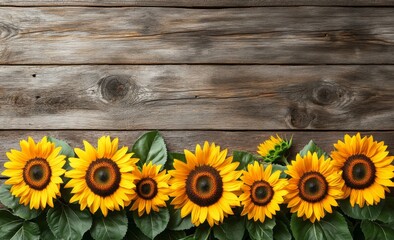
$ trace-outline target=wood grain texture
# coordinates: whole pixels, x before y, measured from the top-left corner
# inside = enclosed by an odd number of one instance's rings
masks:
[[[61,0],[63,1],[56,0],[0,0],[0,6],[113,6],[154,6],[187,7],[245,7],[268,6],[347,6],[394,6],[394,0],[329,0],[331,1],[323,0],[205,0],[203,1],[187,0],[130,0]]]
[[[354,132],[331,131],[327,132],[323,131],[319,132],[301,131],[276,131],[274,132],[268,131],[175,131],[160,131],[164,138],[170,152],[183,152],[183,149],[195,150],[195,144],[202,144],[206,141],[218,143],[222,148],[228,148],[230,153],[235,150],[248,151],[256,154],[257,146],[270,136],[277,133],[289,139],[292,135],[294,144],[290,155],[290,159],[294,158],[296,152],[297,152],[312,139],[327,152],[331,152],[334,149],[333,144],[344,137],[346,133],[353,134]],[[20,149],[19,142],[22,139],[27,139],[28,136],[32,136],[36,141],[46,135],[67,141],[73,147],[83,148],[82,140],[87,140],[95,146],[97,146],[97,139],[104,135],[109,135],[112,137],[118,137],[120,142],[120,146],[125,145],[131,147],[138,138],[138,137],[146,131],[0,131],[0,151],[1,155],[0,166],[0,172],[3,168],[3,164],[7,158],[5,153],[11,149]],[[364,131],[361,135],[373,135],[375,140],[380,141],[384,141],[388,146],[388,150],[394,155],[394,131],[379,132],[369,131]]]
[[[0,129],[123,129],[127,130],[150,129],[195,129],[248,130],[307,129],[355,130],[394,130],[394,80],[394,66],[272,66],[184,65],[180,66],[168,65],[144,66],[101,66],[4,66],[0,68]]]
[[[0,64],[153,64],[157,63],[186,64],[210,63],[243,64],[394,64],[394,8],[385,8],[313,7],[272,7],[205,9],[125,7],[117,8],[84,7],[52,8],[42,7],[28,8],[7,7],[0,9]]]

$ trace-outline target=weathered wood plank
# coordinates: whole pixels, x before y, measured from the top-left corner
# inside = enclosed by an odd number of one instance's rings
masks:
[[[378,8],[320,7],[287,7],[205,9],[124,7],[118,8],[79,7],[65,8],[27,8],[7,7],[0,9],[0,64],[127,64],[184,63],[272,64],[394,64],[394,8]]]
[[[293,137],[294,146],[289,158],[294,158],[295,152],[297,152],[312,139],[320,146],[330,153],[333,149],[333,143],[336,143],[338,139],[342,139],[345,133],[353,134],[349,132],[332,131],[328,132],[324,131],[319,132],[301,131],[279,131],[275,132],[259,131],[167,131],[161,131],[170,151],[177,152],[183,152],[183,149],[194,149],[197,143],[202,144],[205,140],[216,143],[224,148],[228,148],[230,152],[234,150],[238,150],[247,151],[255,153],[258,145],[270,136],[277,133],[288,138]],[[0,151],[1,155],[0,166],[0,172],[3,168],[3,164],[7,158],[5,153],[12,148],[20,149],[19,145],[19,141],[30,136],[37,140],[46,135],[55,137],[66,141],[73,147],[83,147],[82,140],[86,140],[90,142],[95,146],[97,145],[97,139],[104,135],[109,135],[113,137],[119,137],[120,145],[131,146],[144,131],[27,131],[0,131]],[[394,131],[377,132],[371,131],[362,132],[363,135],[373,135],[376,140],[381,141],[385,141],[389,151],[394,155]]]
[[[206,0],[202,1],[188,0],[149,0],[145,1],[139,0],[108,0],[104,1],[100,0],[64,0],[60,1],[56,0],[0,0],[0,6],[113,6],[154,6],[187,7],[245,7],[268,6],[306,6],[304,5],[313,6],[394,6],[394,1],[390,0],[329,0],[331,1],[323,0]]]
[[[207,65],[105,66],[99,66],[4,66],[0,68],[0,129],[127,129],[131,130],[146,129],[196,129],[249,130],[306,129],[356,130],[394,130],[394,66],[269,66],[259,65],[247,66]]]

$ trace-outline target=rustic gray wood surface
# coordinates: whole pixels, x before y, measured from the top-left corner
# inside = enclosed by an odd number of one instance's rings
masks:
[[[74,147],[81,147],[83,138],[95,143],[98,137],[108,134],[120,138],[122,144],[131,146],[140,134],[148,130],[160,129],[171,151],[181,151],[205,140],[213,141],[230,150],[243,150],[255,153],[257,145],[271,135],[278,133],[283,136],[294,137],[294,147],[289,158],[311,139],[330,152],[333,144],[345,134],[361,131],[363,135],[374,135],[376,140],[385,141],[393,155],[394,149],[394,0],[317,1],[309,0],[292,1],[288,0],[208,0],[202,1],[180,0],[163,1],[117,0],[102,1],[94,0],[27,0],[0,0],[0,172],[6,159],[5,152],[18,147],[20,140],[32,135],[36,140],[47,134],[67,141]]]
[[[394,64],[394,8],[358,7],[277,7],[231,8],[205,9],[152,7],[124,7],[120,8],[80,7],[27,7],[23,8],[3,7],[0,11],[0,64],[186,64],[210,63],[243,64]]]
[[[246,7],[263,6],[306,6],[304,5],[313,6],[394,6],[394,0],[197,0],[129,0],[61,0],[63,1],[55,0],[1,0],[0,5],[7,6],[161,6],[184,7],[237,7],[242,6]]]
[[[160,65],[150,66],[112,66],[5,66],[0,68],[1,109],[0,122],[0,129],[123,129],[127,130],[144,129],[181,129],[270,130],[274,129],[387,130],[394,130],[394,118],[392,100],[394,96],[394,66],[388,66],[256,66],[195,65],[189,66]]]

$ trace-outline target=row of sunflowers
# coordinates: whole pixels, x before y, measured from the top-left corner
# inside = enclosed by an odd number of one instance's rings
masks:
[[[45,137],[36,143],[32,138],[20,141],[20,150],[12,149],[6,153],[9,160],[4,165],[2,175],[8,178],[0,188],[0,201],[6,208],[0,210],[0,239],[185,239],[217,239],[221,240],[260,239],[394,239],[394,198],[387,194],[394,185],[394,157],[390,155],[384,142],[374,141],[373,136],[347,135],[336,143],[330,156],[311,141],[296,156],[294,160],[288,161],[287,156],[293,140],[274,136],[259,145],[256,155],[246,152],[235,151],[228,157],[228,151],[213,143],[206,142],[201,146],[197,144],[193,152],[185,149],[183,153],[168,153],[164,140],[158,131],[143,134],[131,148],[118,146],[118,138],[100,137],[96,148],[84,140],[84,149],[77,148],[73,149],[65,142],[51,137]]]

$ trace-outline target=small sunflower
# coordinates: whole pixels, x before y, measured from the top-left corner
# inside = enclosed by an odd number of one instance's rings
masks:
[[[241,216],[248,214],[248,219],[253,219],[255,221],[259,220],[263,223],[266,217],[270,218],[277,213],[275,212],[280,210],[279,204],[284,202],[283,196],[289,193],[284,188],[287,184],[287,180],[278,178],[280,177],[280,171],[277,171],[272,174],[272,164],[269,165],[265,168],[255,160],[254,164],[248,164],[247,171],[243,171],[243,175],[241,178],[244,183],[242,187],[243,192],[240,197],[241,203],[244,207]]]
[[[104,216],[107,216],[109,210],[118,210],[128,205],[131,201],[131,197],[134,192],[134,178],[131,172],[135,169],[135,163],[139,160],[136,158],[131,158],[134,153],[127,153],[128,147],[123,147],[118,150],[118,137],[111,142],[110,136],[103,136],[98,141],[98,146],[96,150],[89,142],[84,141],[85,152],[82,149],[74,148],[78,158],[70,158],[70,165],[73,169],[67,172],[65,176],[71,179],[65,186],[67,188],[73,188],[71,192],[73,195],[69,202],[74,202],[78,201],[82,210],[88,207],[93,214],[100,208]]]
[[[62,168],[66,162],[64,155],[59,155],[61,147],[56,148],[54,144],[48,141],[46,136],[44,137],[36,144],[33,139],[29,136],[28,141],[24,140],[20,141],[21,151],[12,149],[11,151],[6,153],[6,154],[10,161],[5,163],[4,165],[6,169],[1,174],[10,178],[4,183],[12,186],[10,191],[13,196],[20,197],[19,203],[26,205],[25,206],[29,205],[30,209],[44,209],[48,205],[54,208],[53,199],[60,195],[60,184],[63,183],[61,177],[66,171]]]
[[[258,146],[258,150],[257,152],[262,156],[265,161],[273,162],[284,157],[284,156],[292,145],[292,139],[288,140],[288,141],[283,139],[278,135],[276,135],[276,137],[272,136],[267,140],[262,143]]]
[[[227,150],[220,151],[220,147],[212,143],[205,142],[203,148],[199,145],[196,146],[195,154],[185,149],[186,163],[178,160],[174,160],[174,170],[169,171],[173,177],[170,196],[174,197],[171,203],[177,209],[181,208],[181,216],[182,218],[191,213],[191,222],[197,226],[207,221],[210,226],[223,222],[225,216],[233,214],[232,207],[241,205],[237,196],[234,192],[239,191],[242,183],[236,180],[240,177],[242,171],[235,171],[240,163],[232,162],[232,157],[227,157]]]
[[[350,202],[353,207],[356,203],[362,208],[366,202],[367,205],[373,205],[379,203],[381,199],[385,199],[385,191],[390,192],[388,187],[394,187],[394,182],[390,179],[394,177],[394,166],[392,165],[394,157],[392,156],[388,156],[387,146],[382,142],[374,141],[372,136],[361,138],[360,133],[359,133],[354,136],[345,135],[344,142],[339,140],[334,146],[336,150],[331,153],[331,155],[334,161],[334,167],[339,170],[342,170],[342,177],[344,180],[345,184],[343,189],[345,198],[350,196]]]
[[[336,170],[333,166],[332,162],[329,158],[325,159],[324,155],[319,158],[316,153],[308,152],[306,156],[302,157],[298,153],[295,161],[292,161],[285,172],[291,176],[289,183],[286,188],[289,193],[285,197],[291,212],[293,213],[297,212],[297,216],[305,219],[309,219],[313,224],[317,218],[318,221],[325,216],[325,211],[332,213],[332,206],[338,206],[336,199],[339,199],[343,197],[342,186],[343,188],[344,183],[341,177],[341,172]]]
[[[131,208],[133,211],[138,209],[138,215],[141,216],[145,213],[150,214],[151,210],[158,212],[160,207],[166,207],[165,201],[169,200],[168,193],[169,195],[169,187],[168,182],[171,176],[172,175],[166,174],[166,170],[159,172],[161,167],[160,165],[152,165],[152,162],[149,162],[148,166],[146,163],[142,166],[142,170],[136,169],[134,172],[135,179],[134,182],[136,186],[136,191],[132,196],[133,199],[136,199]]]

